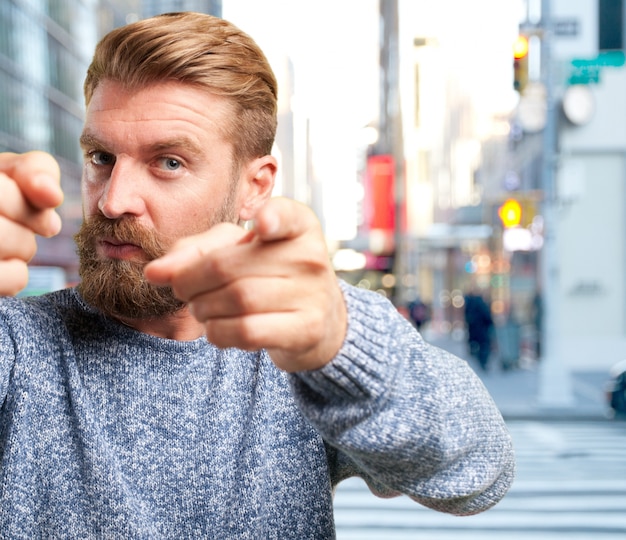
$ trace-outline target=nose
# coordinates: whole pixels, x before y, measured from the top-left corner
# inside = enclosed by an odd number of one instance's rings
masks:
[[[141,172],[138,167],[134,166],[130,159],[118,155],[114,164],[109,178],[98,202],[98,207],[101,213],[106,217],[110,219],[116,219],[122,216],[127,215],[139,216],[146,210],[144,197],[145,193],[142,191],[140,182]]]

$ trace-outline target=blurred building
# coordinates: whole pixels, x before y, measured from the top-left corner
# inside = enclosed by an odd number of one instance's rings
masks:
[[[406,62],[402,72],[409,82],[402,96],[406,165],[406,202],[407,224],[405,236],[412,290],[433,304],[434,319],[442,331],[453,330],[460,318],[463,289],[473,282],[490,297],[493,311],[500,323],[509,318],[531,326],[535,294],[542,293],[551,348],[545,357],[555,356],[567,370],[606,369],[626,355],[626,248],[626,157],[626,129],[620,119],[626,115],[626,8],[624,0],[553,0],[547,17],[543,12],[546,2],[527,2],[536,12],[524,14],[509,29],[509,40],[491,44],[494,49],[501,48],[509,56],[498,66],[467,51],[456,51],[460,64],[452,65],[445,55],[442,35],[427,25],[423,30],[412,23],[412,44],[406,38],[401,56]],[[517,103],[508,114],[494,115],[488,130],[480,127],[472,85],[487,93],[487,78],[476,71],[481,63],[508,74],[508,93],[520,80],[513,61],[512,43],[519,32],[530,39],[530,52]],[[520,221],[506,224],[501,213],[508,198],[519,204]],[[549,127],[554,133],[554,148],[545,137]],[[450,65],[452,73],[441,68]]]
[[[150,17],[161,13],[185,11],[192,11],[210,14],[221,17],[222,9],[222,0],[141,0],[141,12],[142,18]]]
[[[626,115],[626,60],[624,50],[626,43],[626,10],[624,0],[552,0],[552,83],[556,114],[554,118],[557,141],[553,191],[554,201],[554,279],[545,317],[553,320],[550,327],[555,351],[569,369],[606,369],[626,357],[626,212],[626,128],[622,120]]]
[[[509,151],[510,115],[516,100],[509,74],[512,70],[510,49],[517,32],[517,16],[511,5],[485,0],[473,3],[443,2],[435,9],[430,5],[401,0],[401,47],[400,51],[405,169],[404,208],[406,215],[403,243],[405,266],[398,278],[405,283],[403,305],[417,296],[432,305],[432,328],[440,332],[463,331],[463,295],[470,287],[482,290],[498,312],[504,315],[507,309],[509,265],[502,252],[501,233],[497,210],[506,195],[504,177],[519,174]],[[476,32],[475,20],[480,12],[482,32]],[[449,10],[455,10],[454,21],[447,16]]]
[[[64,267],[71,283],[77,280],[77,261],[73,239],[82,219],[80,196],[80,182],[82,158],[78,142],[84,120],[83,81],[97,41],[105,33],[128,22],[164,11],[195,10],[221,15],[221,0],[172,0],[168,1],[112,0],[1,0],[0,5],[0,151],[22,152],[35,149],[47,151],[54,155],[60,164],[65,200],[60,210],[64,225],[61,234],[51,239],[38,239],[39,251],[32,262],[35,265]]]
[[[78,144],[83,121],[83,105],[82,82],[96,42],[97,16],[96,2],[81,0],[27,2],[22,0],[4,0],[0,6],[0,150],[18,152],[36,149],[48,151],[58,159],[62,172],[62,183],[66,196],[66,201],[61,211],[64,222],[63,232],[57,237],[49,240],[39,239],[39,251],[34,264],[67,266],[71,275],[76,267],[72,236],[80,220],[80,172],[82,160]]]

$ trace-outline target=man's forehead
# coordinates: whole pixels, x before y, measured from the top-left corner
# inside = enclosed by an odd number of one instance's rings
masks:
[[[81,142],[82,146],[100,146],[106,148],[115,144],[132,143],[158,148],[187,147],[197,151],[208,142],[217,143],[225,137],[225,127],[232,112],[226,99],[212,95],[191,85],[175,82],[161,83],[137,89],[130,89],[113,81],[104,81],[96,89],[88,106]]]
[[[158,104],[160,108],[170,105],[171,106],[187,108],[192,111],[205,112],[208,106],[209,110],[219,113],[232,114],[235,108],[232,99],[212,93],[209,89],[193,84],[171,80],[155,82],[135,87],[130,87],[118,81],[105,79],[95,88],[91,99],[87,105],[87,111],[113,110],[117,108],[145,108],[147,112],[159,113],[154,109],[154,105]]]

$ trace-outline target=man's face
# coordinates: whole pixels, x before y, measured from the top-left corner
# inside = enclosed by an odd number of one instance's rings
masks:
[[[111,316],[132,319],[153,319],[176,312],[183,306],[167,288],[154,287],[143,279],[143,268],[147,262],[163,254],[177,239],[206,230],[217,222],[237,220],[240,194],[233,173],[232,146],[223,139],[221,126],[231,112],[225,100],[190,86],[174,82],[159,84],[137,91],[128,91],[116,82],[104,81],[97,88],[88,106],[81,144],[84,153],[83,194],[84,223],[76,238],[80,258],[81,292],[87,301]]]

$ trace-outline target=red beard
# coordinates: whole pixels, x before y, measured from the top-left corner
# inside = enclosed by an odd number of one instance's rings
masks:
[[[84,300],[104,313],[115,318],[138,319],[154,319],[178,312],[185,304],[177,299],[170,287],[158,287],[148,283],[143,274],[143,268],[149,262],[165,254],[168,246],[153,232],[139,225],[131,218],[111,220],[99,215],[95,215],[84,221],[75,239],[80,260],[79,273],[81,280],[78,289]],[[100,258],[97,252],[97,242],[104,238],[110,238],[139,246],[145,255],[145,261]]]

